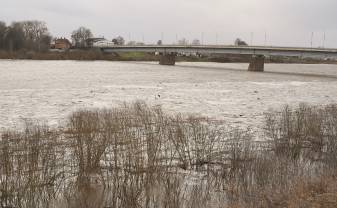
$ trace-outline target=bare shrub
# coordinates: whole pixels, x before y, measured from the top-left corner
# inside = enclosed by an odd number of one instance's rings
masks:
[[[289,156],[291,159],[295,160],[300,158],[315,161],[319,160],[326,162],[336,161],[336,148],[337,136],[336,132],[337,124],[337,109],[336,105],[330,105],[322,108],[309,106],[303,104],[298,108],[292,109],[288,106],[284,107],[282,113],[278,113],[272,112],[267,115],[266,130],[266,136],[272,140],[275,153],[279,155]]]
[[[337,157],[337,106],[315,107],[302,105],[297,108],[286,107],[280,112],[269,112],[266,117],[265,142],[255,142],[253,134],[248,130],[232,129],[223,123],[192,115],[173,115],[165,113],[159,106],[151,107],[140,101],[134,103],[111,109],[85,109],[76,111],[70,115],[66,124],[58,129],[50,129],[47,125],[27,124],[25,129],[19,131],[9,130],[1,132],[0,149],[0,206],[29,208],[33,207],[104,208],[131,208],[146,207],[150,208],[163,207],[174,208],[213,207],[297,207],[302,203],[309,206],[312,204],[325,205],[324,199],[334,206],[332,198],[336,192],[332,181],[336,179]]]
[[[0,165],[1,163],[0,174],[1,178],[0,183],[0,198],[2,207],[44,207],[57,196],[58,186],[63,180],[62,164],[57,160],[62,158],[62,152],[57,152],[58,140],[57,142],[58,132],[50,130],[46,125],[35,125],[27,124],[26,128],[22,132],[8,131],[2,134],[0,142]]]

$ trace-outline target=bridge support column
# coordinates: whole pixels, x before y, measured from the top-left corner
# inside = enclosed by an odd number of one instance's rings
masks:
[[[249,66],[248,71],[259,72],[263,72],[264,70],[265,56],[261,55],[253,55],[250,62]]]
[[[171,53],[167,54],[162,54],[160,55],[160,59],[159,64],[162,65],[173,65],[171,66],[175,65],[176,58],[176,54],[174,53]]]

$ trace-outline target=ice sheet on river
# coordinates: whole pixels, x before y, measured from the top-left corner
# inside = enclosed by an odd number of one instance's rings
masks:
[[[325,104],[337,102],[337,65],[321,65],[267,64],[265,73],[256,73],[247,71],[248,64],[192,63],[177,63],[177,66],[161,66],[155,63],[114,62],[98,61],[94,62],[64,61],[23,61],[1,60],[0,65],[0,127],[10,127],[21,124],[24,119],[29,118],[43,120],[55,125],[76,109],[88,107],[107,107],[121,105],[124,101],[129,102],[140,99],[154,105],[162,105],[168,112],[197,113],[217,119],[227,120],[230,124],[257,127],[263,122],[263,113],[271,108],[277,109],[286,104],[296,105],[302,102],[313,104]]]

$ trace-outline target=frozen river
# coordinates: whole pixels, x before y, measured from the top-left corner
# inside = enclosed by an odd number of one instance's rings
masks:
[[[218,119],[225,120],[234,125],[258,127],[263,120],[263,113],[271,108],[278,109],[286,104],[295,105],[299,103],[322,104],[337,103],[337,65],[307,65],[267,64],[265,73],[256,73],[247,71],[248,64],[192,63],[177,63],[177,66],[161,66],[156,63],[110,62],[101,61],[93,62],[63,61],[22,61],[0,60],[0,128],[11,127],[21,124],[24,119],[39,119],[55,125],[76,109],[87,107],[102,107],[117,106],[126,101],[144,100],[152,105],[161,104],[165,110],[171,112],[196,113]]]

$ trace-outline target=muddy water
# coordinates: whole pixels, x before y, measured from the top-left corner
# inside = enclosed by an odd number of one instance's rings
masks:
[[[153,105],[162,105],[168,112],[196,113],[218,119],[224,120],[233,125],[260,127],[263,121],[263,113],[272,108],[277,109],[286,104],[295,105],[303,102],[318,105],[337,103],[337,65],[307,65],[285,64],[267,64],[265,73],[247,72],[248,64],[191,63],[179,63],[175,66],[161,66],[156,63],[112,62],[99,61],[95,62],[61,61],[22,61],[0,60],[0,128],[13,127],[21,124],[25,119],[38,119],[56,125],[63,120],[73,111],[80,108],[104,107],[117,106],[135,100],[143,100]]]

